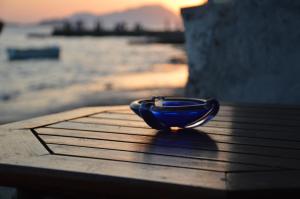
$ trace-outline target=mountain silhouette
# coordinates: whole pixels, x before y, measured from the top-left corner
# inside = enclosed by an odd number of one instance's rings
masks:
[[[160,5],[150,5],[134,8],[128,9],[123,11],[113,12],[105,14],[101,14],[99,15],[87,12],[76,13],[70,16],[64,18],[58,19],[53,19],[41,21],[39,24],[44,25],[61,25],[64,21],[68,21],[72,23],[76,23],[77,21],[81,21],[88,27],[92,27],[96,22],[100,21],[103,26],[109,28],[113,27],[116,24],[120,22],[126,22],[129,28],[138,23],[142,24],[145,28],[154,29],[176,28],[180,28],[182,26],[180,17],[173,12],[166,8]]]

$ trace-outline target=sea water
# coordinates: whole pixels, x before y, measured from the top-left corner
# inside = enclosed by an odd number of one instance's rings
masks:
[[[0,36],[0,123],[17,120],[66,109],[74,107],[90,105],[92,100],[94,104],[100,103],[107,90],[115,89],[112,85],[119,78],[111,79],[109,83],[101,83],[105,78],[136,73],[142,73],[152,71],[154,65],[167,63],[172,57],[181,57],[185,55],[184,51],[180,48],[170,45],[153,44],[149,45],[131,45],[129,41],[133,38],[119,37],[48,37],[40,38],[28,37],[28,33],[40,33],[47,34],[51,32],[51,27],[27,26],[6,26]],[[6,54],[6,49],[10,47],[23,48],[52,46],[59,45],[61,52],[59,60],[41,60],[9,61]],[[104,98],[109,101],[113,96]]]

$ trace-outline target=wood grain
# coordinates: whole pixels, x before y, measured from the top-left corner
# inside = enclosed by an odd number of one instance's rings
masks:
[[[9,163],[9,160],[12,159],[21,161],[25,158],[42,155],[49,154],[49,153],[45,148],[37,139],[30,130],[9,130],[4,128],[0,128],[0,144],[1,148],[0,153],[0,164],[6,162],[4,163]]]
[[[205,150],[242,153],[249,154],[253,154],[265,156],[295,158],[299,159],[300,150],[294,150],[299,148],[300,143],[298,142],[276,141],[270,140],[251,138],[243,138],[218,135],[210,135],[208,136],[201,132],[193,131],[191,132],[193,133],[185,132],[178,134],[164,132],[160,133],[153,132],[153,134],[148,136],[140,135],[133,135],[118,133],[97,132],[89,131],[84,131],[49,128],[40,128],[35,130],[41,135],[47,135],[68,137],[81,138],[95,139],[126,142],[134,143],[151,144],[184,148],[199,149]]]
[[[57,144],[75,146],[79,146],[92,148],[96,148],[118,150],[128,151],[135,152],[156,154],[161,155],[169,155],[186,157],[202,159],[214,160],[245,164],[277,168],[296,169],[300,169],[300,160],[274,157],[260,156],[254,155],[233,153],[217,151],[206,151],[198,149],[189,149],[173,147],[156,146],[152,145],[136,143],[131,143],[111,141],[86,139],[78,138],[65,137],[51,136],[41,135],[42,139],[48,144]]]
[[[0,165],[0,184],[3,185],[5,179],[11,184],[16,184],[22,187],[33,188],[31,187],[63,190],[72,190],[73,193],[93,193],[98,192],[99,197],[105,193],[115,193],[116,187],[118,187],[116,195],[136,198],[146,194],[147,198],[158,197],[162,194],[164,196],[171,196],[175,198],[179,198],[183,197],[181,191],[192,198],[197,198],[199,194],[209,197],[224,197],[223,190],[225,190],[224,173],[218,172],[196,170],[153,165],[148,165],[126,162],[117,162],[108,160],[92,159],[85,159],[77,157],[50,155],[44,155],[28,160],[24,159],[22,163],[18,162],[14,166],[4,165]],[[98,188],[101,184],[101,189]]]
[[[141,163],[139,164],[155,165],[172,167],[181,168],[202,170],[211,171],[222,172],[226,171],[233,172],[238,171],[273,170],[270,168],[262,167],[250,165],[237,164],[233,163],[224,162],[208,160],[196,159],[174,156],[158,155],[151,154],[119,150],[109,150],[101,148],[84,148],[75,146],[65,145],[49,144],[49,146],[56,154],[61,155],[81,157],[90,158],[100,159],[115,160],[117,165],[119,161],[124,162]]]
[[[232,114],[222,115],[224,114],[219,113],[214,119],[213,117],[213,121],[230,122],[238,123],[255,124],[271,125],[280,126],[295,126],[299,127],[300,125],[300,118],[297,118],[299,119],[293,117],[289,118],[272,118],[268,117],[262,118],[264,117],[250,116],[247,117],[243,116],[239,116]],[[91,115],[89,116],[93,118],[112,119],[130,120],[135,121],[143,121],[143,119],[139,117],[132,112],[125,113],[125,115],[122,111],[121,113],[116,111],[117,112],[105,112],[97,114]]]
[[[253,130],[262,130],[280,132],[284,131],[287,132],[293,132],[298,133],[300,128],[299,126],[286,126],[272,125],[258,124],[240,123],[236,123],[224,121],[219,121],[213,120],[203,126],[206,126],[218,128],[240,129]],[[71,120],[71,121],[76,122],[86,123],[97,124],[118,125],[122,126],[133,127],[147,128],[150,129],[150,128],[145,122],[141,121],[135,121],[119,119],[113,119],[113,120],[109,118],[108,119],[104,118],[100,118],[84,117],[85,118],[80,118]]]
[[[3,128],[10,129],[28,129],[33,128],[40,127],[51,124],[76,118],[90,115],[102,112],[108,109],[108,108],[109,107],[88,107],[86,108],[80,108],[64,112],[40,117],[26,120],[18,122],[11,123],[4,125],[0,126]],[[112,106],[110,107],[109,108],[110,110],[127,110],[129,106]]]
[[[276,132],[260,130],[242,129],[238,129],[218,128],[207,126],[203,126],[195,128],[206,133],[210,133],[222,135],[227,135],[245,137],[259,138],[274,139],[285,140],[296,141],[294,140],[300,141],[300,134],[296,132],[288,132],[284,131],[280,132]],[[95,131],[110,132],[118,132],[131,134],[144,135],[150,135],[157,131],[153,129],[147,128],[139,128],[123,126],[112,125],[102,124],[84,123],[80,123],[68,121],[69,122],[63,122],[47,126],[49,127],[67,129],[82,130]]]
[[[300,112],[299,114],[300,109],[292,107],[288,108],[287,106],[281,106],[281,108],[269,106],[258,106],[260,105],[252,106],[235,105],[237,104],[234,105],[222,105],[221,104],[220,109],[218,114],[229,116],[229,115],[242,116],[242,115],[262,117],[286,118],[295,118],[299,119],[300,117]],[[126,109],[120,110],[110,110],[109,112],[129,113],[133,113],[132,112],[128,107],[127,111]]]

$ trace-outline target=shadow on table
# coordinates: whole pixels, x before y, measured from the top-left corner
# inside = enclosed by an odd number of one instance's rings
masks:
[[[216,158],[218,155],[218,147],[216,143],[210,136],[203,132],[198,130],[192,129],[182,129],[175,131],[158,131],[147,148],[147,152],[150,153],[160,154],[175,155],[187,157],[195,157],[212,158]]]

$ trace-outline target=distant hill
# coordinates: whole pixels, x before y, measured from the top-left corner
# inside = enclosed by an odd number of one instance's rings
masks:
[[[76,13],[70,16],[64,18],[58,19],[53,19],[41,21],[39,24],[42,25],[61,25],[64,21],[68,21],[74,23],[78,21],[82,21],[87,27],[91,27],[96,23],[94,22],[100,21],[104,27],[110,28],[117,23],[122,22],[126,22],[129,27],[131,27],[138,23],[142,24],[145,28],[156,29],[172,28],[177,27],[181,27],[181,21],[180,17],[173,12],[166,8],[160,5],[149,5],[147,6],[139,7],[117,12],[108,13],[108,14],[99,15],[86,12],[84,13]]]

